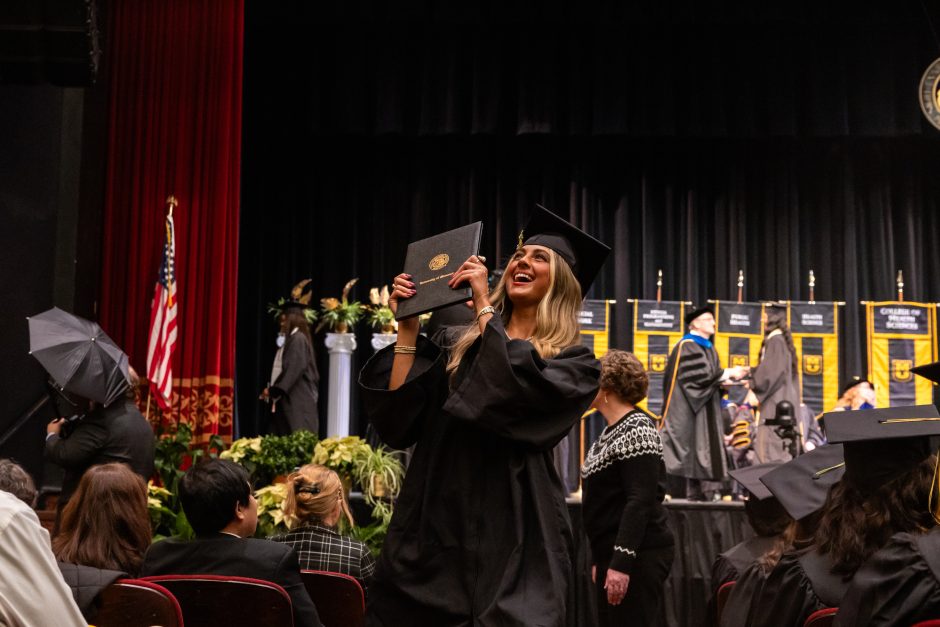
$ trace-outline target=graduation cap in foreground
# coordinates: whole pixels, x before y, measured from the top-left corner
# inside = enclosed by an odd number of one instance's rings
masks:
[[[684,316],[684,322],[686,326],[690,325],[692,321],[708,312],[714,316],[715,312],[713,306],[709,305],[706,305],[701,307],[695,308]]]
[[[830,412],[824,415],[828,441],[844,443],[846,468],[846,479],[863,491],[871,491],[902,475],[929,457],[936,449],[931,440],[936,436],[940,436],[940,414],[934,405],[914,406],[852,411]]]
[[[758,500],[764,500],[773,496],[770,490],[762,483],[760,479],[769,472],[781,466],[781,462],[770,462],[741,468],[729,471],[728,474],[748,491],[752,497]]]
[[[845,464],[843,456],[843,445],[831,444],[819,447],[784,464],[762,476],[760,480],[780,502],[794,520],[799,520],[816,512],[825,504],[830,487],[841,479],[845,471]]]
[[[536,205],[536,209],[524,229],[520,232],[518,249],[525,245],[538,245],[551,249],[565,260],[571,268],[581,287],[582,295],[586,294],[611,249],[606,245],[540,205]]]
[[[940,361],[911,368],[911,372],[936,383],[940,382]]]

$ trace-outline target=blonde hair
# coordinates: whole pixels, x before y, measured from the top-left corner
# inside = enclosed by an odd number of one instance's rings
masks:
[[[548,248],[549,254],[549,289],[538,305],[535,330],[530,341],[541,357],[547,359],[556,356],[561,350],[580,343],[578,317],[582,301],[581,288],[569,265],[552,250]],[[465,353],[481,334],[479,324],[475,322],[469,325],[453,347],[447,370],[453,376]],[[490,296],[490,301],[506,325],[512,318],[512,303],[508,297],[505,285],[507,280],[512,280],[505,271]]]
[[[335,509],[337,500],[350,525],[354,525],[353,518],[346,500],[342,483],[336,472],[324,466],[316,464],[307,464],[287,477],[288,487],[286,501],[284,507],[286,525],[290,528],[310,523],[323,522]]]

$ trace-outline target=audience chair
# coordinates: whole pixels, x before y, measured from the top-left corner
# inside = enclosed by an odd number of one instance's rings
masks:
[[[928,620],[922,621],[913,625],[913,627],[940,627],[940,619],[932,619]]]
[[[173,595],[163,586],[141,580],[125,579],[111,584],[100,593],[96,601],[97,609],[93,622],[96,627],[183,627],[183,615],[179,604]]]
[[[293,627],[293,612],[289,595],[282,587],[272,582],[245,577],[209,575],[161,575],[142,578],[146,581],[158,584],[168,589],[179,602],[186,627],[214,627],[220,625],[231,627]]]
[[[324,627],[362,627],[364,623],[365,610],[364,593],[358,581],[349,575],[324,571],[302,570],[301,575],[309,595],[313,601]]]
[[[804,623],[804,627],[830,627],[833,623],[838,610],[838,608],[824,608],[826,609],[819,610],[811,614]]]
[[[716,592],[716,607],[717,617],[716,624],[720,623],[720,621],[724,608],[736,582],[734,581],[723,583]]]

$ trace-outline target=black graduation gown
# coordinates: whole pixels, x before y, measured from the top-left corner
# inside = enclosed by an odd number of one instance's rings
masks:
[[[929,533],[921,535],[906,533],[895,534],[887,545],[873,555],[856,573],[843,599],[835,624],[842,627],[871,626],[908,626],[921,621],[940,618],[940,529],[935,529]]]
[[[744,627],[751,624],[748,617],[753,602],[759,595],[766,580],[766,574],[756,562],[737,575],[734,586],[725,604],[719,623],[720,627]],[[714,605],[711,611],[716,611]],[[716,591],[719,586],[715,586]]]
[[[445,353],[433,343],[419,336],[415,362],[405,384],[393,392],[387,389],[393,357],[392,346],[380,351],[366,364],[360,375],[364,406],[380,437],[395,448],[416,447],[379,561],[369,600],[368,624],[395,627],[402,625],[558,626],[565,623],[567,586],[572,572],[570,560],[571,533],[561,486],[552,464],[551,450],[580,418],[598,392],[599,363],[583,345],[568,348],[552,359],[542,360],[528,341],[507,339],[501,319],[494,315],[478,341],[466,353],[450,389],[445,371]]]
[[[807,552],[785,554],[768,576],[760,592],[753,601],[749,615],[749,625],[753,627],[801,627],[809,616],[817,610],[832,607],[839,607],[848,585],[842,577],[831,572],[832,563],[828,556],[820,555],[815,549]]]
[[[723,584],[731,581],[735,581],[765,553],[772,548],[778,536],[765,537],[761,536],[755,536],[740,543],[718,555],[713,565],[711,584],[715,592]]]
[[[692,340],[686,339],[679,342],[670,354],[664,374],[664,397],[667,401],[662,432],[665,464],[668,473],[692,479],[722,480],[726,473],[726,463],[722,432],[722,421],[719,389],[723,372],[716,350],[700,345]]]
[[[306,430],[317,434],[319,425],[318,414],[318,389],[319,377],[312,346],[304,333],[298,331],[287,335],[282,354],[282,370],[271,386],[271,393],[277,402],[276,412],[272,427],[274,434],[286,435],[299,430]]]
[[[777,405],[783,401],[789,401],[796,412],[800,404],[798,373],[794,371],[793,360],[785,338],[781,333],[768,337],[765,341],[760,362],[753,372],[751,387],[760,402],[760,423],[758,427],[754,447],[759,463],[790,460],[791,456],[782,439],[776,434],[774,427],[764,425],[765,420],[775,418]]]

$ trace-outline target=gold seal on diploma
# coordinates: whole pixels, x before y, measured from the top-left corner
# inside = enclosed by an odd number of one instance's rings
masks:
[[[919,87],[919,99],[921,108],[924,115],[933,126],[940,130],[940,57],[930,64],[922,76]]]
[[[429,267],[432,271],[436,271],[442,269],[447,265],[449,261],[449,257],[446,253],[442,253],[435,256],[431,259],[429,263]]]

